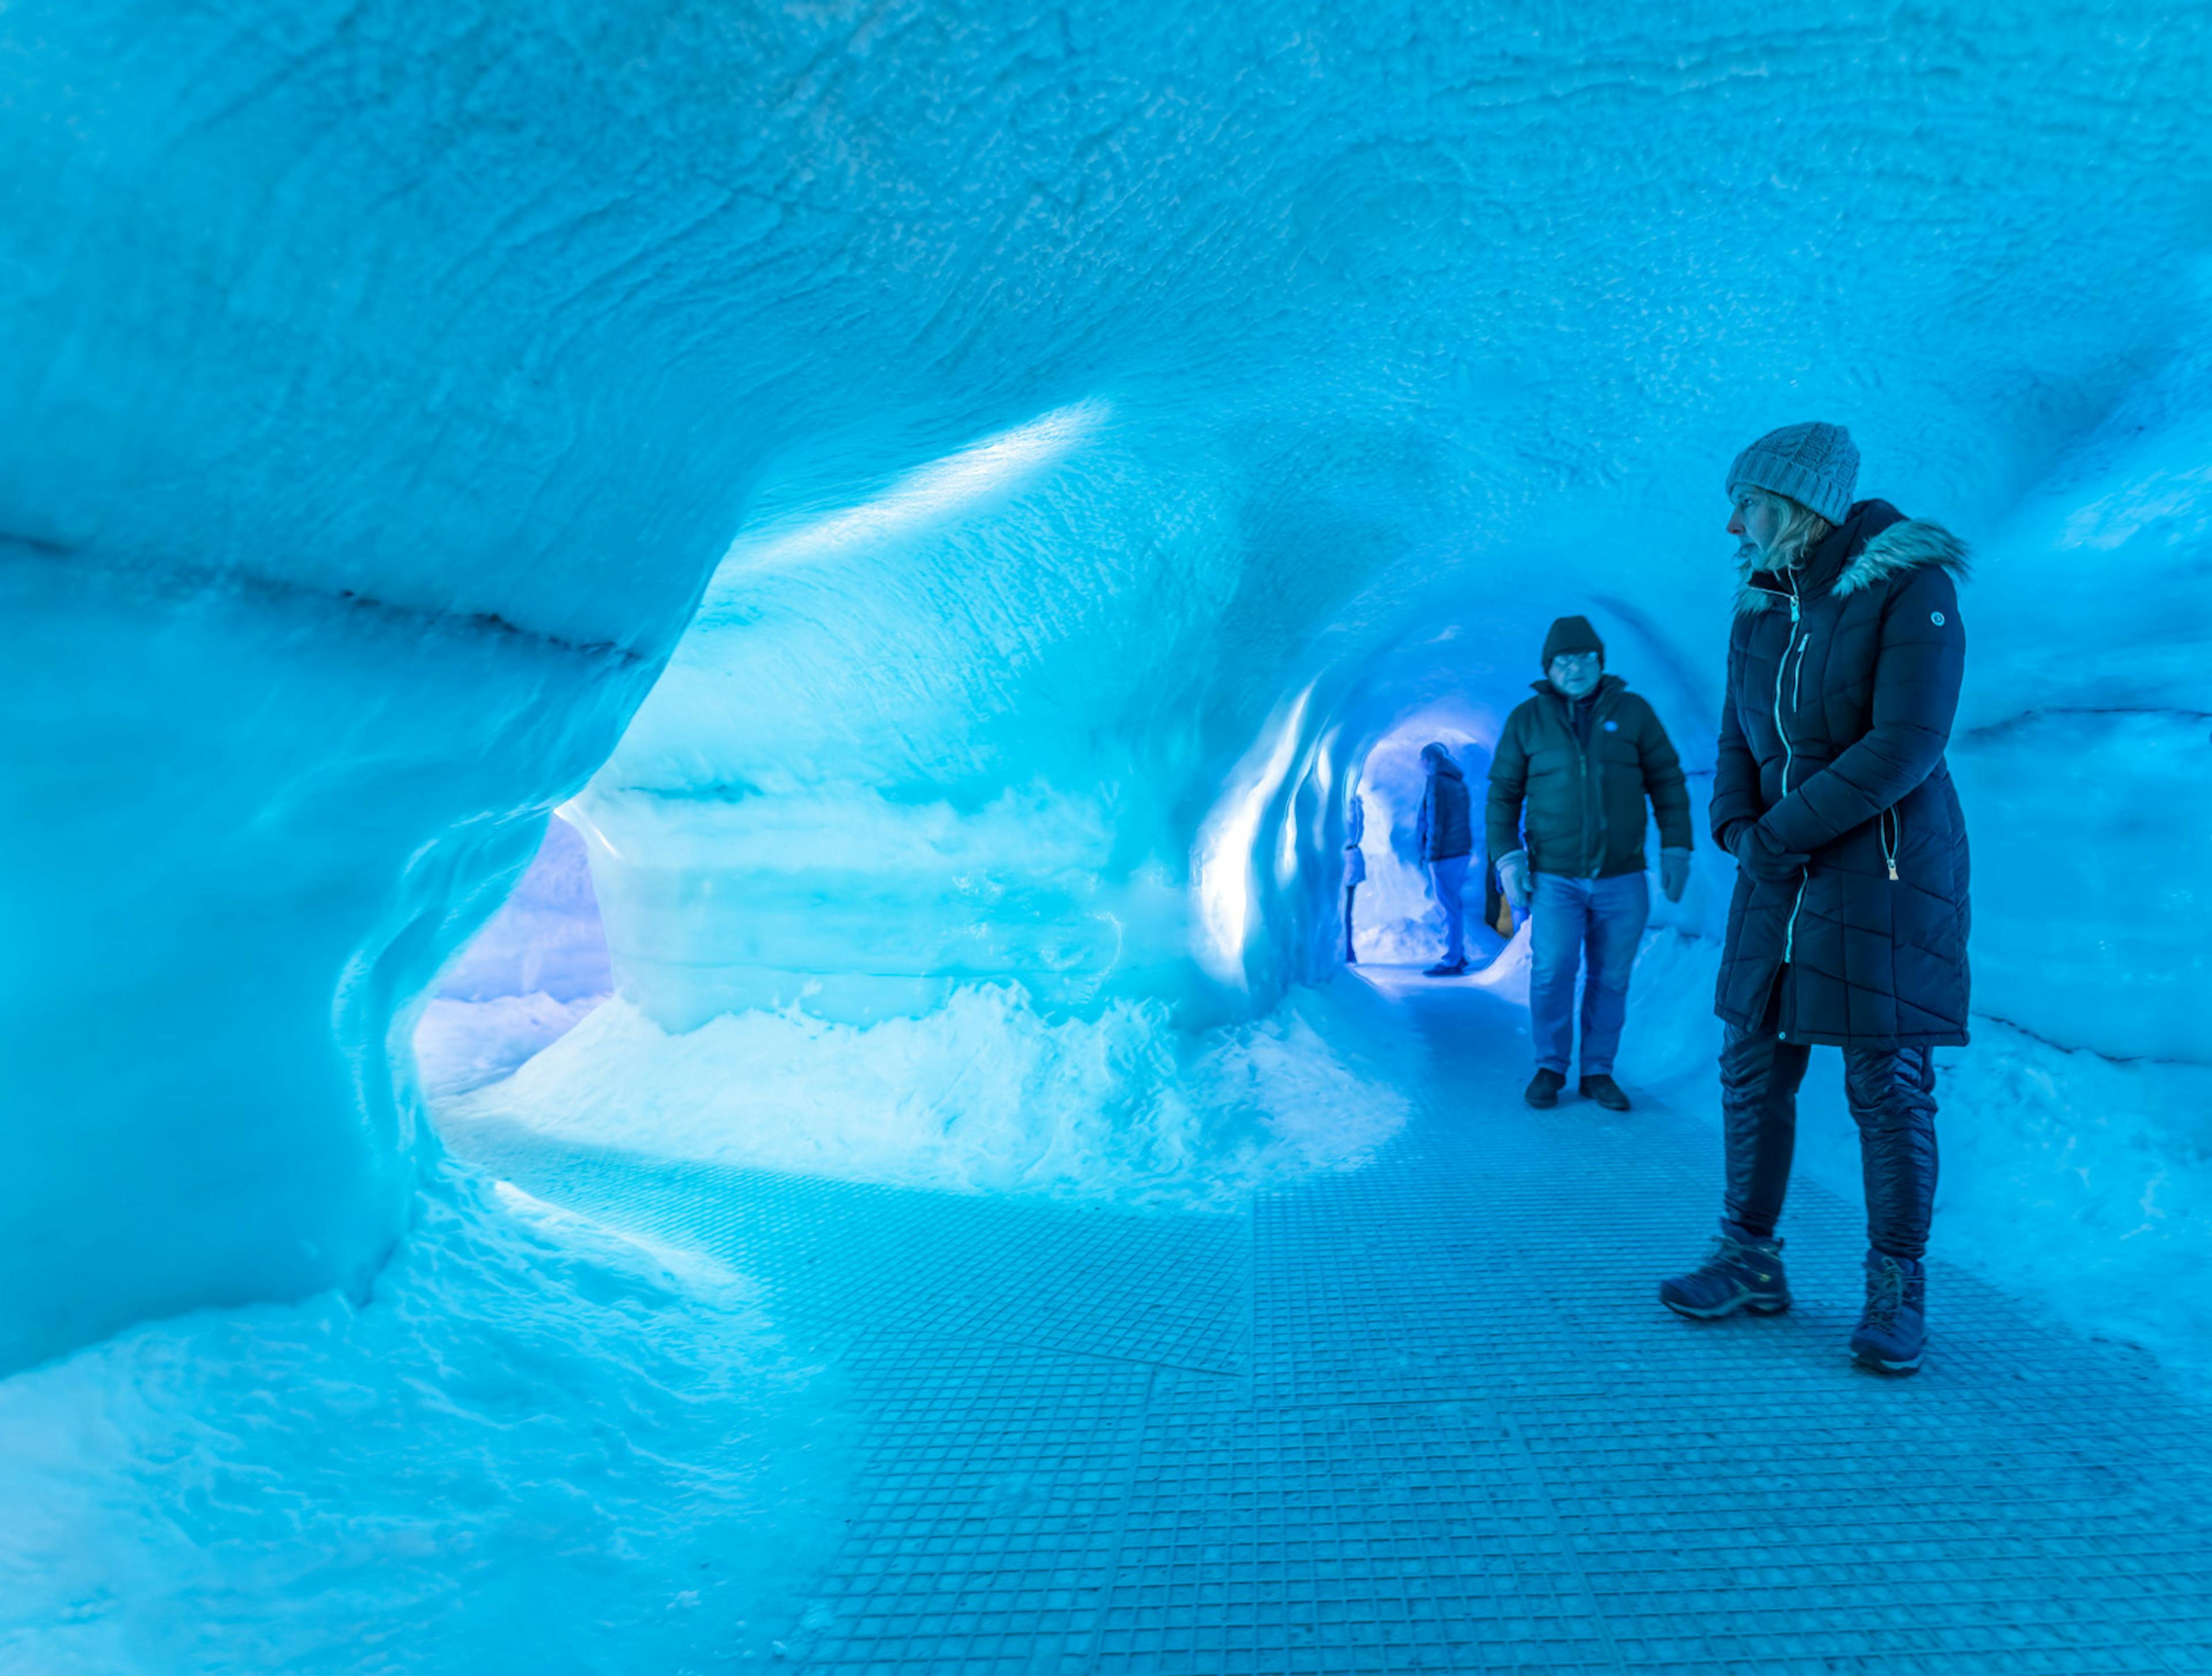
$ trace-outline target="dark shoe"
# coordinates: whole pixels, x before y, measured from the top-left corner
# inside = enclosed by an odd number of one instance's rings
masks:
[[[1854,1359],[1861,1365],[1886,1374],[1909,1374],[1920,1368],[1924,1350],[1924,1269],[1919,1262],[1870,1252],[1866,1259],[1866,1303],[1859,1325],[1850,1343]]]
[[[1565,1074],[1548,1069],[1539,1069],[1524,1092],[1524,1100],[1528,1106],[1541,1109],[1557,1106],[1559,1094],[1566,1081]]]
[[[1463,975],[1468,969],[1468,963],[1463,960],[1455,963],[1441,962],[1425,970],[1424,975],[1432,977],[1444,977]]]
[[[1719,1319],[1744,1309],[1766,1315],[1787,1311],[1792,1302],[1781,1259],[1782,1240],[1772,1237],[1756,1239],[1738,1225],[1723,1221],[1711,1255],[1698,1269],[1661,1283],[1660,1300],[1666,1307],[1684,1316],[1703,1319]]]
[[[1583,1076],[1579,1081],[1578,1090],[1581,1095],[1611,1111],[1624,1112],[1631,1109],[1631,1101],[1612,1076],[1603,1074]]]

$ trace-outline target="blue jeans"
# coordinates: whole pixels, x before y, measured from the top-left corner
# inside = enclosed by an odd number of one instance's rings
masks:
[[[1442,963],[1450,965],[1465,963],[1466,956],[1463,921],[1463,888],[1471,857],[1464,856],[1432,861],[1429,864],[1437,901],[1445,917],[1447,945]]]
[[[1647,875],[1639,870],[1599,880],[1537,873],[1532,885],[1530,1015],[1537,1066],[1565,1076],[1573,1054],[1573,990],[1586,952],[1589,963],[1582,1010],[1581,1075],[1610,1075],[1624,1021],[1630,974],[1650,911]]]

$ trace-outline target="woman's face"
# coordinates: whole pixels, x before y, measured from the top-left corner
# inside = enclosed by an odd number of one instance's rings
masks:
[[[1737,496],[1728,526],[1728,533],[1739,538],[1738,560],[1756,560],[1767,550],[1778,533],[1783,521],[1779,509],[1769,497],[1747,491]]]

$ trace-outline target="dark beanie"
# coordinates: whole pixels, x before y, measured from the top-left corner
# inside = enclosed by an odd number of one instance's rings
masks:
[[[1595,650],[1603,659],[1604,649],[1602,642],[1587,619],[1577,615],[1560,618],[1552,625],[1543,645],[1540,667],[1547,672],[1553,660],[1564,654]]]

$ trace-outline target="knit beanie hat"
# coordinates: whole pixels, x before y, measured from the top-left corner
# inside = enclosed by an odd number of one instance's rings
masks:
[[[1760,437],[1737,456],[1728,474],[1727,492],[1732,502],[1741,487],[1753,487],[1781,495],[1810,509],[1832,525],[1843,522],[1851,504],[1859,461],[1858,452],[1844,427],[1819,421],[1784,426]]]
[[[1595,651],[1602,661],[1604,651],[1603,643],[1586,618],[1577,615],[1560,618],[1552,625],[1543,645],[1540,667],[1547,673],[1553,660],[1564,654],[1589,651]]]

